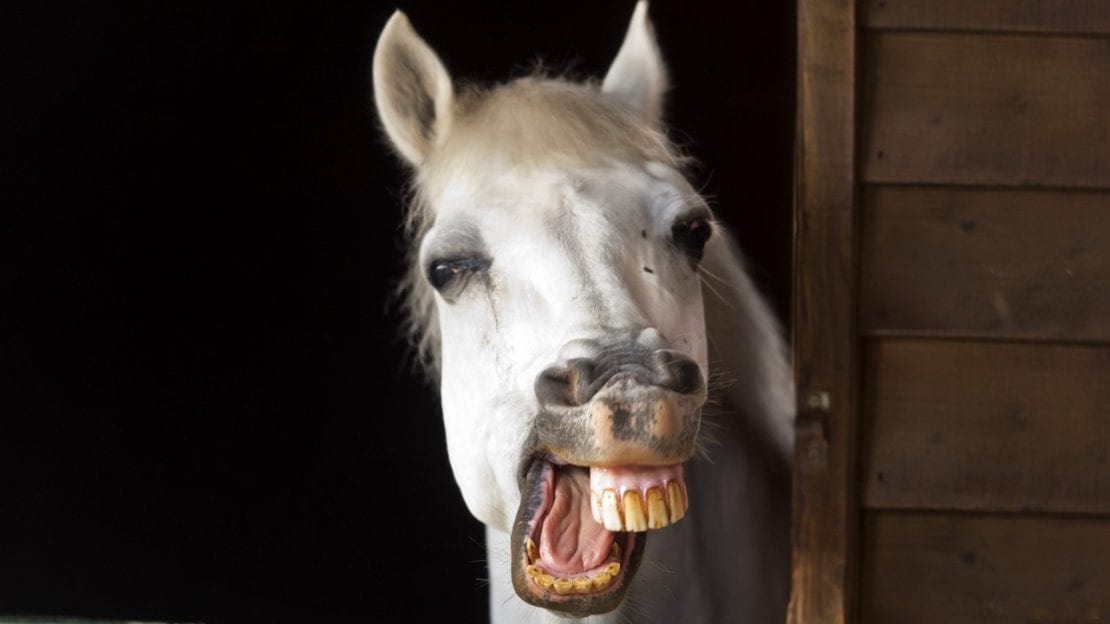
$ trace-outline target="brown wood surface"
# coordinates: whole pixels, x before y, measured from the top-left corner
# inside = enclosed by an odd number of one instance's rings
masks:
[[[962,30],[1092,34],[1110,34],[1110,7],[1105,0],[863,0],[863,20],[867,28],[875,29]]]
[[[884,512],[868,513],[865,521],[860,621],[869,624],[1004,624],[1105,622],[1110,616],[1110,522],[1106,519]]]
[[[866,434],[862,474],[864,505],[875,508],[923,508],[995,511],[1048,511],[1110,514],[1110,345],[1055,345],[968,341],[886,339],[870,341],[866,350],[865,428]]]
[[[856,21],[854,0],[798,0],[798,116],[796,162],[794,341],[799,408],[794,469],[793,584],[788,620],[794,624],[843,624],[854,621],[858,515],[855,468],[857,348],[856,304],[856,161],[855,157]]]
[[[880,32],[868,36],[864,52],[866,78],[864,82],[865,132],[862,149],[863,179],[868,182],[1087,187],[1110,188],[1110,38],[1098,38],[899,32]]]
[[[1110,341],[1110,192],[1007,190],[942,187],[880,187],[868,187],[863,203],[861,325],[869,333],[981,336]]]

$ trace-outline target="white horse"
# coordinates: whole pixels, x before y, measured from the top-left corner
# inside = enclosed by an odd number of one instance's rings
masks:
[[[751,282],[729,237],[681,173],[684,160],[667,140],[661,122],[666,75],[644,1],[638,4],[620,52],[600,85],[532,76],[488,89],[456,88],[440,60],[397,11],[380,35],[373,62],[375,100],[384,130],[415,176],[408,227],[413,249],[407,292],[414,336],[429,372],[439,381],[451,465],[469,511],[486,525],[492,616],[496,622],[541,622],[574,616],[594,622],[782,622],[788,593],[789,467],[793,421],[791,374],[777,323]]]

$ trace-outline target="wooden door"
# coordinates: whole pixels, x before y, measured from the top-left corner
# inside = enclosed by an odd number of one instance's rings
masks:
[[[799,75],[794,335],[799,409],[795,476],[794,581],[791,623],[1077,622],[1110,619],[1110,256],[1110,5],[1102,0],[1033,1],[883,0],[798,0]]]

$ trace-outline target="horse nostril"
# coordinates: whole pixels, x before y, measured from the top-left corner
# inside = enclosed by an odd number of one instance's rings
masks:
[[[570,359],[565,366],[553,366],[544,370],[538,375],[534,385],[534,391],[541,405],[562,406],[576,406],[586,404],[593,395],[595,390],[593,383],[595,377],[593,364],[589,359]]]
[[[677,352],[668,350],[657,350],[649,354],[645,352],[620,354],[616,351],[602,356],[598,361],[586,358],[569,359],[564,365],[551,366],[541,372],[534,381],[534,392],[541,405],[553,407],[572,407],[586,405],[603,386],[617,374],[646,386],[657,386],[681,394],[697,394],[703,390],[704,384],[700,368],[694,360]]]
[[[657,376],[656,384],[681,394],[694,394],[703,390],[703,380],[700,368],[696,362],[690,358],[676,352],[668,350],[658,350],[651,355]]]

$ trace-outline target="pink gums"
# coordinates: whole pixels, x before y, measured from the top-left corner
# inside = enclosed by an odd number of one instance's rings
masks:
[[[666,487],[669,482],[674,482],[678,483],[683,495],[684,502],[688,503],[682,465],[676,464],[668,466],[629,466],[607,467],[590,467],[590,487],[591,491],[615,490],[621,498],[626,491],[635,490],[640,492],[641,497],[646,498],[648,490],[653,487],[658,487],[666,491]]]

